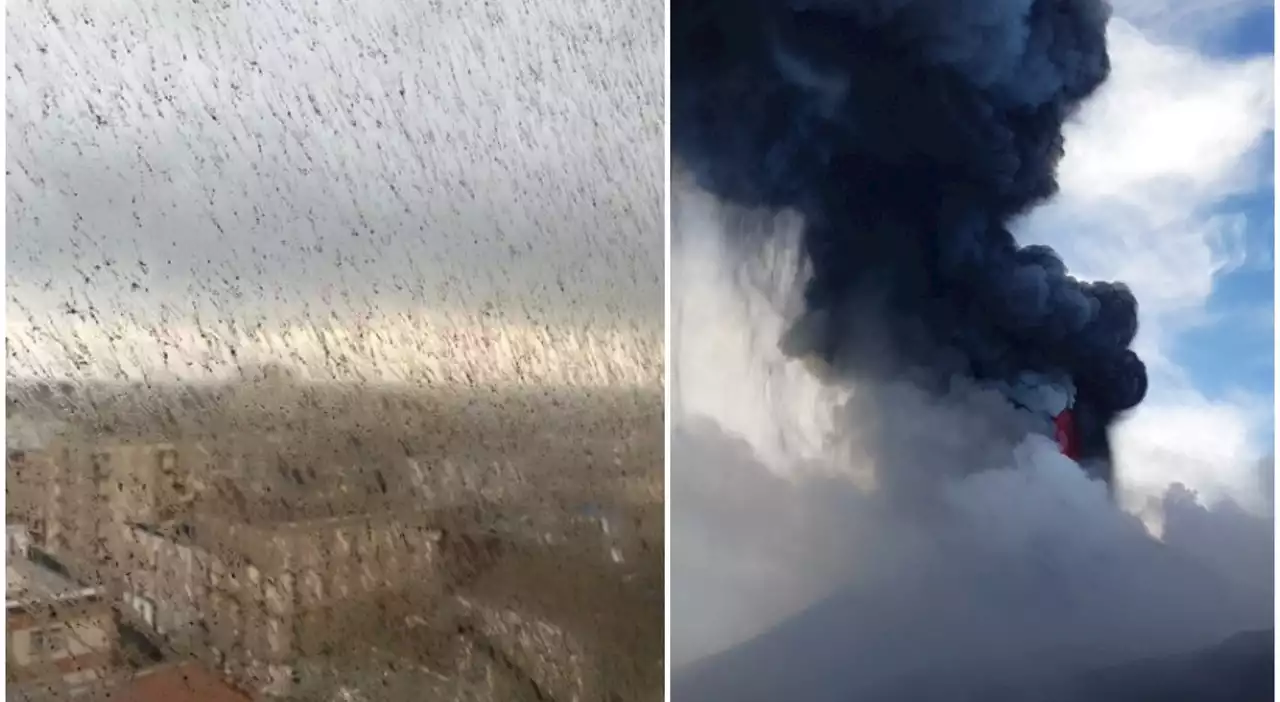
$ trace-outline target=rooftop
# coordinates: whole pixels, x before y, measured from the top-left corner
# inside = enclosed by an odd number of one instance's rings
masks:
[[[86,587],[62,575],[29,560],[13,558],[6,563],[6,601],[8,607],[19,606],[27,603],[38,602],[67,601],[100,594],[102,589],[94,587]]]
[[[20,414],[15,414],[7,418],[5,436],[7,451],[37,451],[46,447],[51,437],[57,434],[61,427],[60,423],[53,420],[45,420],[27,417]]]
[[[132,702],[251,702],[251,698],[200,664],[189,662],[180,664],[165,666],[141,673],[124,686],[122,699]]]

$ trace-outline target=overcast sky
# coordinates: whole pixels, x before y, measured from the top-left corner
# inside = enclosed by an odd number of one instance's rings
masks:
[[[124,370],[155,366],[163,348],[186,359],[169,363],[181,375],[201,352],[201,327],[220,337],[268,337],[300,328],[357,329],[413,340],[429,333],[426,324],[446,323],[478,334],[533,333],[557,340],[569,329],[626,352],[633,337],[660,338],[662,314],[662,5],[649,2],[572,3],[376,0],[325,2],[168,2],[164,0],[19,0],[8,5],[8,328],[12,374],[68,372],[63,344],[70,335],[89,339],[77,353],[91,357],[81,373],[119,372],[100,356],[137,356]],[[158,321],[163,334],[194,340],[192,348],[154,341]],[[625,362],[657,367],[659,346],[648,357]]]

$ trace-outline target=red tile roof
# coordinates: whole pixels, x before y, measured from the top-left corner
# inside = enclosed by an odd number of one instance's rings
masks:
[[[138,675],[118,692],[112,695],[113,699],[122,702],[252,702],[252,698],[222,679],[215,673],[196,663],[183,663]]]

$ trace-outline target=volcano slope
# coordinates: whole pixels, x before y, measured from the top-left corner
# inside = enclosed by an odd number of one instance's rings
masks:
[[[1274,676],[1274,629],[1260,629],[1213,638],[1207,626],[1188,638],[1186,622],[1174,622],[1142,636],[1135,628],[1063,632],[1038,632],[1027,602],[1012,602],[1006,617],[981,620],[994,602],[974,602],[966,596],[921,601],[914,598],[920,588],[898,584],[896,597],[882,592],[847,592],[834,596],[748,642],[673,671],[671,695],[673,702],[765,702],[774,700],[904,702],[939,699],[1002,702],[1246,702],[1271,699]],[[1209,645],[1159,645],[1159,639],[1173,640],[1210,639]],[[1176,586],[1149,593],[1154,598],[1177,597]],[[1200,600],[1187,609],[1214,608],[1221,605]]]

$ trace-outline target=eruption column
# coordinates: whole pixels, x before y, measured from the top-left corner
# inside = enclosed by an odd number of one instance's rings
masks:
[[[1106,428],[1120,412],[1138,405],[1147,391],[1146,367],[1130,348],[1137,331],[1137,301],[1124,284],[1078,281],[1051,248],[1017,245],[1008,223],[1056,192],[1056,166],[1063,154],[1062,125],[1110,73],[1105,36],[1110,7],[1097,0],[672,0],[672,140],[676,155],[704,189],[744,206],[798,210],[807,220],[802,245],[812,267],[803,314],[781,343],[792,356],[818,354],[841,374],[903,374],[942,393],[957,375],[1027,394],[1027,385],[1048,382],[1061,394],[1073,395],[1081,459],[1108,458]],[[893,369],[869,351],[887,340],[895,355]]]

